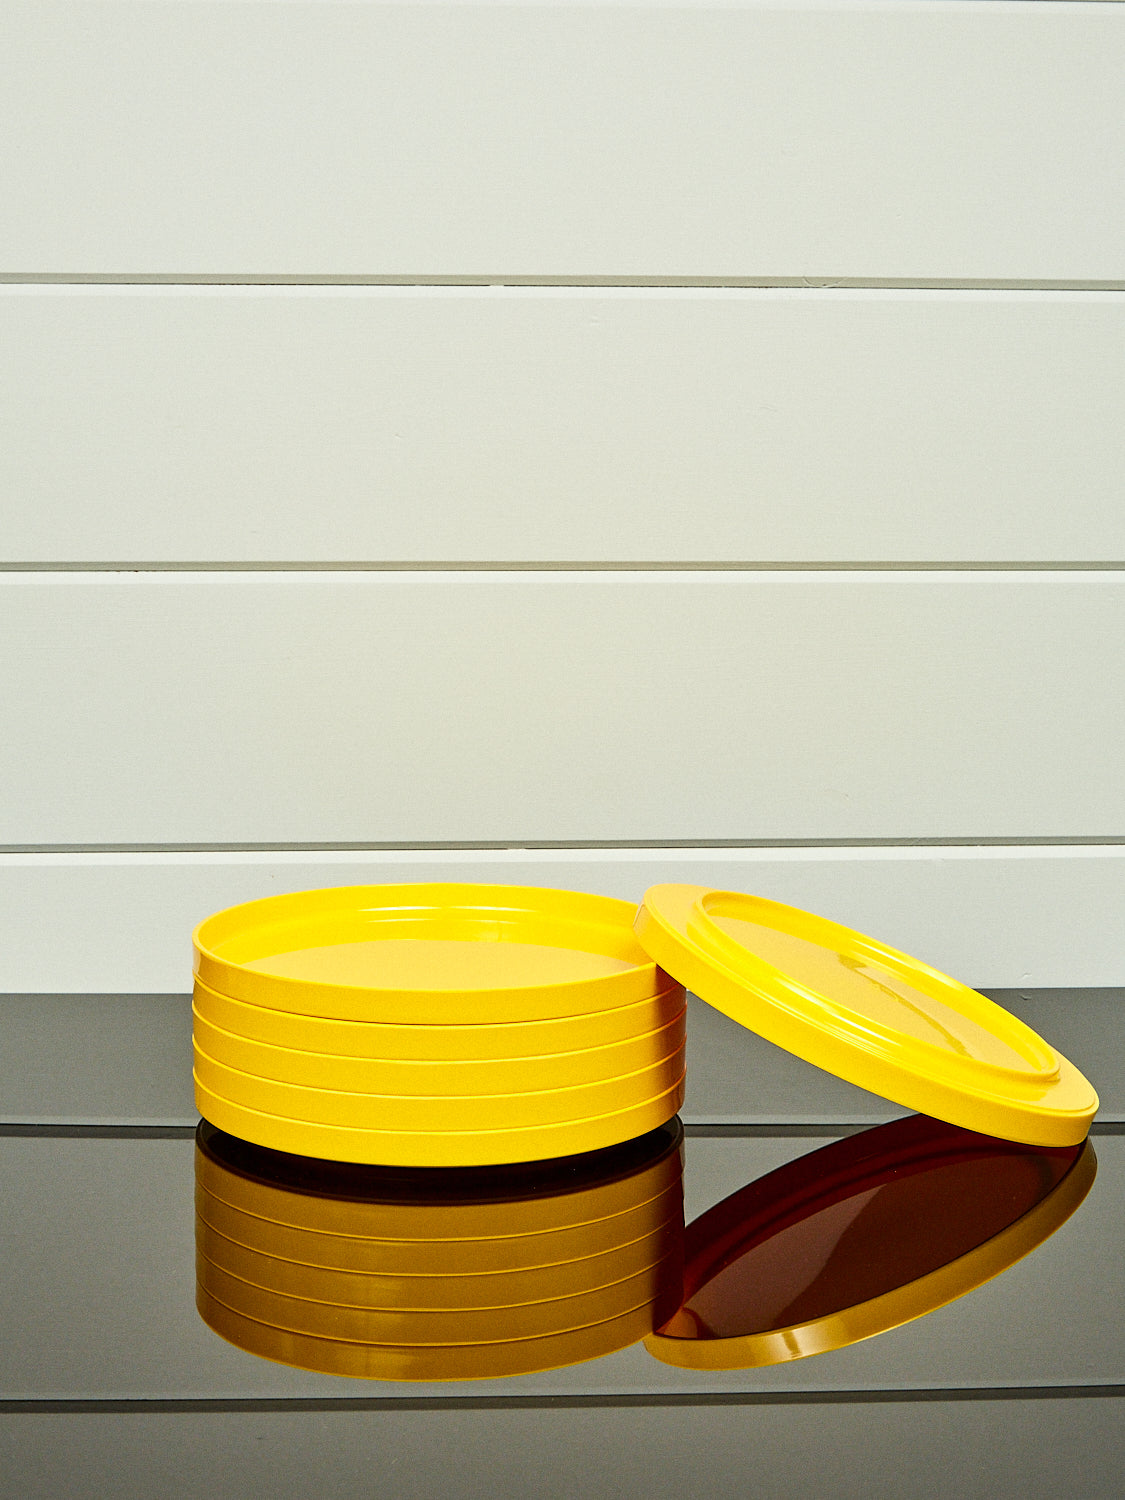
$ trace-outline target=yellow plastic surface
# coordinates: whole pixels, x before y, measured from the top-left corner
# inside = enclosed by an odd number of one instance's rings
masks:
[[[648,1268],[614,1285],[562,1298],[507,1307],[456,1310],[390,1310],[318,1301],[307,1295],[291,1295],[245,1282],[197,1252],[196,1263],[199,1284],[229,1308],[251,1318],[293,1332],[348,1341],[406,1345],[474,1344],[550,1336],[593,1325],[660,1302],[667,1317],[674,1310],[676,1299],[670,1301],[668,1270],[659,1266]]]
[[[511,1094],[561,1089],[602,1082],[658,1065],[685,1042],[685,1011],[658,1030],[606,1046],[547,1056],[498,1060],[422,1061],[336,1056],[278,1046],[237,1035],[210,1022],[197,1006],[193,1008],[195,1037],[202,1052],[216,1061],[243,1072],[281,1082],[345,1092],[410,1096]]]
[[[203,1256],[244,1281],[290,1295],[349,1305],[401,1310],[450,1311],[514,1306],[560,1299],[614,1285],[673,1259],[682,1238],[682,1222],[672,1220],[638,1240],[594,1254],[549,1265],[504,1272],[474,1271],[474,1249],[489,1242],[464,1241],[461,1274],[411,1272],[404,1274],[373,1273],[351,1263],[347,1269],[312,1265],[253,1249],[223,1235],[197,1215],[196,1243]],[[360,1241],[357,1260],[372,1246]],[[280,1232],[283,1241],[293,1233]]]
[[[418,1024],[511,1023],[590,1014],[643,1001],[667,986],[632,932],[633,907],[629,902],[556,890],[469,884],[418,884],[335,888],[270,897],[228,909],[204,920],[193,933],[196,974],[208,987],[232,998],[293,1013],[368,1022]]]
[[[734,1370],[777,1364],[844,1347],[910,1322],[953,1301],[1002,1273],[1051,1236],[1078,1208],[1094,1182],[1097,1166],[1092,1146],[1088,1141],[1071,1169],[1051,1194],[1004,1230],[965,1255],[908,1284],[824,1318],[796,1326],[741,1336],[710,1338],[677,1338],[654,1332],[643,1341],[649,1352],[662,1363],[698,1370]]]
[[[1019,1020],[977,992],[910,957],[836,923],[760,897],[687,885],[659,885],[648,890],[636,919],[636,934],[656,961],[701,998],[770,1041],[836,1075],[908,1108],[987,1134],[1045,1146],[1076,1144],[1084,1139],[1099,1102],[1084,1075]]]
[[[543,1371],[591,1360],[627,1347],[653,1329],[653,1308],[646,1306],[594,1326],[550,1337],[491,1343],[444,1346],[394,1346],[344,1342],[285,1331],[234,1312],[197,1285],[197,1307],[204,1321],[220,1336],[244,1351],[302,1369],[357,1378],[408,1381],[444,1381],[489,1379]]]
[[[684,1010],[685,989],[663,976],[661,991],[631,1004],[585,1015],[547,1020],[489,1025],[410,1025],[338,1020],[301,1015],[236,1000],[210,989],[196,978],[194,1000],[196,1012],[231,1033],[277,1046],[335,1056],[410,1061],[490,1061],[550,1056],[610,1045],[650,1033],[674,1020]]]
[[[226,1238],[256,1251],[305,1265],[392,1278],[448,1280],[552,1271],[581,1261],[618,1253],[649,1255],[651,1245],[673,1247],[682,1235],[683,1215],[682,1192],[678,1181],[652,1200],[611,1217],[524,1234],[424,1240],[402,1240],[344,1236],[285,1225],[257,1217],[196,1188],[197,1217]]]
[[[225,1098],[251,1108],[313,1123],[385,1131],[466,1131],[515,1130],[580,1120],[636,1105],[673,1086],[685,1071],[685,1049],[681,1041],[668,1056],[632,1073],[594,1083],[530,1093],[459,1096],[414,1096],[359,1093],[287,1083],[242,1072],[208,1056],[197,1039],[193,1045],[196,1075],[204,1085]]]
[[[529,1162],[600,1149],[638,1137],[673,1117],[684,1102],[684,1078],[647,1101],[593,1118],[521,1129],[481,1131],[434,1131],[396,1132],[328,1125],[268,1113],[229,1100],[203,1082],[195,1072],[195,1099],[202,1118],[244,1140],[279,1150],[333,1161],[406,1166],[467,1166]]]

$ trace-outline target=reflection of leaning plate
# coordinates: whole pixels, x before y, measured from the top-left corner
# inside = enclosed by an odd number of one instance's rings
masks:
[[[396,1132],[328,1125],[268,1113],[233,1102],[203,1083],[195,1072],[196,1100],[204,1118],[219,1128],[245,1140],[283,1151],[334,1161],[424,1167],[469,1166],[526,1162],[597,1150],[643,1134],[676,1115],[684,1100],[683,1076],[672,1087],[635,1106],[595,1117],[520,1129],[482,1131],[431,1131]]]
[[[675,1258],[678,1264],[682,1241],[682,1215],[675,1216],[639,1240],[584,1257],[528,1269],[500,1272],[475,1270],[477,1249],[488,1241],[441,1242],[447,1263],[458,1263],[450,1250],[460,1248],[461,1274],[413,1272],[398,1274],[371,1272],[351,1263],[347,1269],[318,1266],[271,1255],[223,1236],[201,1216],[196,1223],[196,1245],[205,1257],[241,1280],[294,1296],[346,1305],[405,1310],[455,1310],[508,1307],[563,1298],[611,1286]],[[351,1241],[369,1257],[376,1241]],[[400,1255],[407,1246],[393,1243],[388,1248]]]
[[[1097,1167],[1092,1146],[1036,1147],[985,1136],[923,1116],[911,1116],[834,1143],[778,1169],[712,1208],[685,1230],[684,1296],[682,1308],[645,1345],[663,1362],[693,1369],[735,1369],[779,1363],[851,1344],[915,1319],[973,1290],[1035,1249],[1073,1213],[1091,1187]]]
[[[221,1200],[240,1213],[312,1234],[311,1245],[323,1236],[414,1242],[554,1235],[568,1229],[628,1215],[628,1228],[615,1226],[603,1248],[633,1240],[663,1221],[681,1196],[683,1126],[674,1118],[645,1134],[606,1149],[561,1159],[449,1172],[362,1165],[315,1159],[253,1145],[202,1122],[197,1132],[196,1185],[207,1201]],[[267,1244],[265,1253],[288,1254]]]
[[[655,1066],[684,1044],[685,1011],[658,1030],[605,1046],[534,1058],[457,1061],[412,1061],[349,1057],[297,1050],[243,1037],[213,1024],[195,1007],[194,1036],[199,1049],[214,1061],[253,1076],[296,1085],[339,1092],[393,1096],[467,1096],[523,1094],[591,1085]]]
[[[515,1130],[588,1118],[641,1103],[673,1086],[685,1069],[683,1042],[673,1044],[670,1054],[630,1074],[567,1088],[509,1094],[416,1096],[359,1093],[282,1082],[244,1072],[209,1056],[198,1039],[194,1043],[195,1071],[202,1084],[226,1099],[254,1109],[312,1123],[391,1132]]]
[[[297,1014],[230,998],[206,987],[197,977],[194,992],[194,1010],[212,1023],[236,1035],[282,1047],[328,1055],[389,1060],[467,1062],[555,1056],[613,1044],[651,1033],[672,1021],[684,1010],[684,988],[663,976],[661,991],[627,1005],[577,1016],[504,1024],[415,1025],[339,1020]]]
[[[652,1308],[645,1307],[590,1327],[548,1337],[502,1342],[448,1346],[388,1346],[345,1342],[287,1332],[235,1313],[197,1286],[197,1307],[205,1322],[222,1337],[247,1352],[302,1369],[357,1378],[409,1381],[447,1381],[497,1378],[553,1369],[597,1358],[627,1347],[652,1329]]]
[[[585,1014],[642,1001],[666,984],[631,930],[636,908],[628,902],[571,892],[497,885],[412,884],[345,887],[274,896],[233,907],[204,920],[193,933],[196,973],[203,983],[223,995],[293,1013],[383,1023],[507,1023]]]
[[[650,1308],[651,1327],[667,1318],[679,1300],[679,1281],[671,1288],[666,1268],[650,1267],[617,1284],[557,1299],[498,1308],[409,1310],[381,1309],[315,1301],[303,1296],[293,1296],[244,1282],[198,1253],[196,1259],[199,1284],[224,1305],[248,1317],[290,1331],[348,1341],[413,1345],[486,1343],[555,1335],[599,1323],[646,1306]]]
[[[678,1183],[665,1188],[659,1197],[618,1215],[562,1228],[516,1235],[459,1239],[399,1240],[344,1236],[281,1225],[243,1212],[197,1189],[196,1200],[198,1217],[216,1232],[250,1249],[305,1265],[403,1278],[451,1279],[506,1273],[532,1274],[619,1251],[649,1255],[648,1245],[678,1244],[682,1237],[682,1189]]]

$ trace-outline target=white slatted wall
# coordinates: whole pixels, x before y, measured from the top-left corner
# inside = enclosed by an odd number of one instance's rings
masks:
[[[7,0],[0,24],[0,706],[4,721],[0,802],[0,990],[182,992],[192,923],[231,900],[313,885],[387,879],[499,879],[640,896],[649,882],[677,878],[758,890],[860,925],[983,986],[1125,984],[1125,710],[1125,128],[1125,6],[996,0],[707,4],[244,3],[240,0]]]

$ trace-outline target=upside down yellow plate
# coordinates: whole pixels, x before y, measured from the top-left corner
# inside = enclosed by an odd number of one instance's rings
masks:
[[[531,1162],[600,1149],[636,1138],[672,1119],[684,1101],[684,1080],[642,1102],[597,1116],[516,1129],[392,1131],[322,1123],[265,1112],[232,1100],[209,1087],[195,1074],[196,1101],[204,1119],[238,1138],[279,1150],[329,1161],[417,1167],[458,1167]]]
[[[198,1039],[194,1044],[196,1076],[200,1084],[215,1094],[258,1111],[316,1124],[394,1133],[468,1133],[521,1130],[580,1121],[641,1104],[675,1086],[685,1075],[684,1043],[676,1044],[668,1055],[631,1074],[594,1083],[527,1094],[409,1096],[381,1095],[286,1083],[243,1072],[208,1055]]]
[[[606,1046],[534,1057],[424,1061],[334,1055],[273,1044],[240,1035],[210,1021],[197,1004],[193,1009],[193,1036],[200,1050],[217,1062],[263,1079],[340,1092],[391,1096],[452,1097],[529,1094],[601,1084],[654,1067],[684,1045],[686,1012],[682,1009],[663,1027]],[[621,1094],[621,1105],[629,1101]]]
[[[662,989],[638,1002],[580,1016],[491,1024],[403,1024],[309,1016],[233,999],[205,986],[197,977],[194,988],[193,1009],[208,1021],[236,1035],[266,1044],[337,1057],[368,1058],[388,1062],[515,1063],[522,1059],[540,1059],[628,1042],[673,1022],[684,1011],[684,987],[664,978]]]

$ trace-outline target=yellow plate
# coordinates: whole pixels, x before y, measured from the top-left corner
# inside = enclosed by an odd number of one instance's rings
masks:
[[[589,1014],[642,1001],[666,986],[631,930],[636,907],[625,901],[561,891],[497,885],[416,884],[344,887],[271,897],[227,909],[203,921],[193,933],[196,975],[211,988],[237,999],[299,1014],[382,1023],[510,1023]]]
[[[509,1342],[447,1346],[393,1346],[342,1342],[288,1332],[237,1314],[197,1286],[197,1307],[203,1320],[216,1334],[246,1352],[297,1368],[348,1377],[395,1381],[446,1381],[491,1379],[544,1371],[591,1360],[630,1346],[653,1328],[652,1308],[645,1307],[597,1325],[557,1336]]]
[[[614,1285],[653,1267],[678,1265],[682,1249],[682,1220],[673,1220],[639,1240],[596,1254],[556,1264],[503,1273],[473,1271],[473,1249],[489,1242],[465,1241],[462,1274],[380,1274],[350,1267],[346,1270],[312,1265],[252,1249],[222,1234],[197,1214],[196,1246],[206,1258],[246,1282],[307,1299],[390,1310],[447,1311],[505,1307],[556,1300]],[[371,1241],[360,1242],[361,1251],[370,1250]]]
[[[481,1344],[550,1336],[597,1324],[645,1307],[650,1308],[654,1326],[669,1316],[679,1301],[679,1282],[673,1288],[660,1267],[646,1270],[616,1285],[557,1300],[493,1309],[414,1311],[382,1310],[321,1302],[287,1295],[242,1281],[197,1253],[196,1264],[199,1284],[226,1306],[260,1322],[315,1337],[398,1345]]]
[[[207,1087],[224,1098],[251,1108],[317,1124],[386,1131],[467,1131],[516,1130],[575,1121],[638,1104],[672,1086],[684,1074],[684,1043],[676,1044],[668,1056],[629,1074],[595,1083],[531,1093],[455,1096],[418,1096],[357,1093],[281,1082],[237,1070],[207,1054],[197,1038],[193,1043],[196,1076]]]
[[[673,1021],[684,1009],[685,989],[664,977],[662,991],[631,1004],[585,1015],[519,1023],[487,1025],[428,1025],[380,1024],[368,1021],[341,1021],[295,1014],[222,996],[196,979],[194,1003],[198,1015],[234,1034],[282,1047],[336,1056],[424,1062],[520,1059],[555,1055],[615,1044],[650,1033]]]
[[[644,1135],[586,1154],[510,1166],[485,1166],[475,1170],[401,1169],[343,1163],[290,1154],[247,1143],[204,1122],[197,1131],[195,1170],[197,1189],[241,1212],[288,1227],[346,1238],[423,1242],[552,1234],[633,1213],[650,1205],[648,1224],[630,1231],[611,1229],[613,1237],[600,1248],[633,1239],[664,1220],[670,1193],[682,1198],[683,1129],[678,1119],[671,1119]],[[266,1245],[267,1253],[288,1254]]]
[[[650,1353],[665,1363],[691,1369],[736,1369],[770,1365],[840,1348],[919,1318],[995,1277],[1043,1242],[1078,1208],[1093,1183],[1096,1167],[1092,1145],[1041,1149],[971,1132],[922,1116],[912,1116],[840,1141],[781,1167],[712,1208],[685,1231],[684,1302],[680,1310],[645,1341]]]
[[[478,1132],[393,1132],[325,1125],[274,1115],[233,1103],[204,1085],[195,1074],[195,1098],[202,1117],[218,1127],[245,1140],[283,1151],[335,1161],[417,1167],[444,1167],[520,1163],[599,1149],[637,1137],[673,1118],[683,1103],[684,1081],[638,1105],[594,1118],[532,1128]]]
[[[216,1061],[254,1076],[310,1087],[365,1094],[420,1096],[469,1096],[521,1094],[594,1084],[656,1066],[685,1042],[685,1011],[659,1030],[612,1045],[538,1058],[423,1062],[337,1056],[276,1046],[236,1035],[213,1024],[194,1009],[194,1036],[203,1052]]]
[[[222,1236],[258,1252],[309,1266],[396,1278],[440,1281],[547,1273],[607,1254],[651,1255],[653,1246],[677,1245],[683,1230],[682,1191],[677,1183],[656,1199],[611,1218],[525,1235],[420,1241],[346,1237],[283,1225],[255,1217],[196,1188],[197,1216]]]
[[[977,992],[910,957],[840,925],[784,905],[753,896],[686,885],[658,885],[647,891],[635,923],[640,940],[657,961],[696,994],[752,1031],[829,1072],[895,1102],[969,1129],[1047,1147],[1082,1142],[1098,1106],[1097,1095],[1079,1071],[1019,1020]]]

